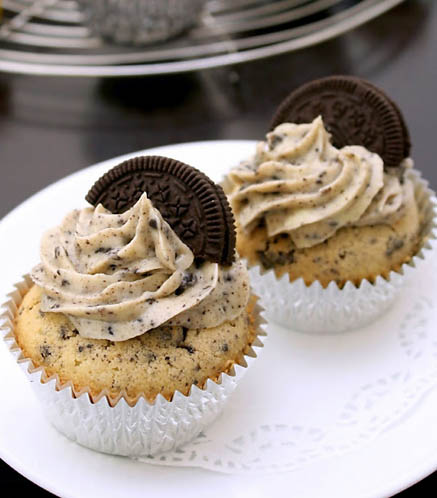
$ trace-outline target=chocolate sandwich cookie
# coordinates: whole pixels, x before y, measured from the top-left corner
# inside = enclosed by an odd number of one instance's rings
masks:
[[[86,200],[95,206],[100,204],[113,213],[122,213],[132,207],[145,191],[155,207],[180,238],[193,252],[195,257],[227,265],[233,262],[235,250],[235,233],[234,220],[231,209],[221,187],[213,183],[208,177],[198,170],[177,160],[159,156],[145,156],[134,158],[124,162],[110,170],[95,183],[86,196]]]
[[[357,78],[355,78],[359,81],[365,84],[374,89],[374,91],[378,92],[390,102],[397,114],[401,123],[403,131],[404,145],[404,157],[409,157],[411,152],[411,140],[408,128],[402,113],[398,105],[381,89],[377,87],[368,81]]]
[[[410,142],[409,135],[405,122],[399,109],[382,91],[366,81],[350,76],[332,76],[307,83],[294,91],[281,103],[272,120],[271,129],[285,122],[300,124],[310,122],[320,114],[323,119],[326,127],[332,135],[333,144],[339,148],[348,145],[361,145],[381,156],[384,162],[385,167],[397,167],[403,159],[409,155],[410,149]]]

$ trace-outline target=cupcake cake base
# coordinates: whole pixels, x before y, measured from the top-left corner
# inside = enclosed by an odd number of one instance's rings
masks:
[[[258,337],[266,334],[262,328],[261,308],[257,303],[257,297],[253,295],[248,305],[249,326],[251,338],[238,362],[229,362],[228,368],[213,379],[209,377],[200,388],[194,384],[184,394],[176,390],[168,399],[159,393],[152,401],[143,396],[131,397],[124,391],[115,399],[107,389],[97,395],[88,387],[76,388],[71,381],[62,381],[57,374],[49,374],[46,368],[34,364],[17,343],[14,333],[14,322],[23,299],[33,286],[32,280],[26,276],[25,280],[15,285],[17,290],[10,294],[10,299],[5,305],[7,312],[2,316],[6,319],[5,338],[30,381],[35,393],[39,399],[46,415],[55,428],[70,439],[82,445],[101,452],[126,456],[154,455],[177,448],[194,438],[220,414],[227,400],[246,371],[249,364],[257,356],[253,348],[258,348],[264,346]]]
[[[436,240],[434,217],[437,201],[434,194],[428,187],[428,183],[422,179],[418,171],[413,170],[408,173],[414,184],[415,196],[421,222],[419,237],[421,241],[415,254],[406,262],[384,276],[379,275],[368,279],[364,278],[358,282],[347,281],[340,287],[334,280],[324,287],[318,280],[307,286],[302,277],[290,282],[291,275],[287,273],[279,277],[273,269],[265,271],[260,264],[254,266],[249,263],[251,282],[256,293],[262,298],[267,317],[279,324],[301,332],[322,334],[352,331],[370,323],[386,311],[394,302],[409,276],[426,256],[431,248],[431,242]]]

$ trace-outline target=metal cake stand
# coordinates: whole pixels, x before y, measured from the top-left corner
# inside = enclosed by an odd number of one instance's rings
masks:
[[[0,71],[27,74],[59,76],[97,76],[104,77],[167,74],[184,72],[234,64],[264,58],[314,45],[344,33],[380,15],[404,0],[209,0],[206,11],[199,25],[186,34],[174,40],[157,45],[142,47],[117,46],[93,36],[83,22],[83,15],[75,0],[0,0],[3,10],[0,31]]]

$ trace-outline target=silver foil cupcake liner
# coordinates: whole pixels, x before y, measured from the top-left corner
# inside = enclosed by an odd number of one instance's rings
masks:
[[[409,174],[415,185],[415,195],[422,218],[422,246],[409,262],[402,265],[400,271],[392,271],[387,279],[381,276],[376,277],[374,284],[365,279],[357,286],[349,281],[341,288],[333,281],[324,289],[318,280],[307,286],[301,277],[290,283],[288,273],[277,279],[273,270],[265,271],[260,265],[249,267],[251,283],[256,294],[260,296],[268,319],[294,330],[307,333],[330,334],[354,330],[370,323],[385,312],[392,304],[411,275],[436,244],[436,212],[437,200],[434,193],[428,188],[428,184],[416,170],[411,170]]]
[[[85,21],[94,35],[122,44],[143,45],[165,41],[183,32],[196,24],[207,0],[78,0],[85,14]]]
[[[94,399],[87,389],[77,392],[71,382],[62,384],[58,376],[48,377],[43,367],[36,368],[30,359],[25,357],[15,340],[13,329],[13,322],[18,308],[25,294],[33,284],[30,277],[26,275],[23,281],[15,284],[16,290],[8,295],[9,300],[3,304],[2,327],[4,338],[12,353],[30,381],[34,391],[48,419],[56,429],[70,439],[84,446],[100,452],[131,457],[153,455],[176,449],[194,438],[214,420],[222,411],[228,398],[234,391],[249,366],[257,356],[256,350],[264,346],[259,337],[267,335],[262,326],[265,322],[261,315],[262,309],[257,303],[253,311],[257,336],[245,355],[243,364],[235,364],[228,373],[222,373],[217,381],[209,379],[203,389],[193,385],[187,397],[176,390],[171,402],[159,394],[152,404],[142,396],[135,400],[130,400],[123,392],[115,401],[110,399],[104,391]]]

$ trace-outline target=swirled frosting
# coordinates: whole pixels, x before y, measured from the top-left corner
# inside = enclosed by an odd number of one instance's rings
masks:
[[[244,309],[249,297],[248,275],[244,266],[239,260],[229,267],[224,267],[212,262],[196,263],[192,252],[178,237],[152,204],[144,193],[139,201],[129,210],[122,214],[112,214],[101,205],[73,211],[66,216],[60,226],[46,232],[41,242],[41,263],[32,270],[32,280],[45,291],[40,310],[44,312],[60,312],[66,314],[83,337],[122,341],[139,335],[162,324],[179,325],[190,328],[214,327],[239,315]]]
[[[281,124],[267,135],[267,140],[260,142],[257,146],[255,157],[233,169],[225,180],[224,188],[229,197],[240,227],[247,232],[252,231],[261,221],[265,221],[268,236],[274,236],[280,233],[288,233],[297,248],[311,247],[324,241],[336,233],[341,227],[393,222],[401,213],[405,198],[412,195],[411,185],[403,185],[395,174],[385,173],[382,158],[361,146],[348,146],[338,149],[331,144],[330,135],[324,127],[322,118],[318,117],[312,123],[299,125],[288,123]]]

